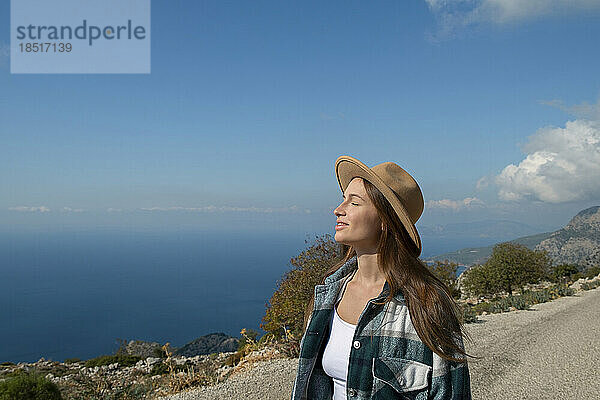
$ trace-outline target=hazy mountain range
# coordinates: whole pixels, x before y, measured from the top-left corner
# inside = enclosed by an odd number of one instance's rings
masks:
[[[589,265],[600,265],[600,206],[594,206],[579,212],[565,227],[553,232],[531,234],[531,227],[517,222],[507,221],[483,221],[476,223],[454,224],[438,228],[436,236],[447,233],[453,239],[460,236],[471,237],[475,235],[488,235],[499,239],[497,243],[504,241],[509,241],[521,244],[533,250],[545,249],[553,259],[554,264],[569,263],[579,264],[582,268]],[[494,244],[490,246],[466,248],[423,259],[426,261],[447,260],[464,265],[471,265],[484,262],[491,255]],[[435,230],[428,228],[422,235],[433,234]],[[529,230],[528,235],[518,237]],[[513,228],[513,234],[509,235]]]

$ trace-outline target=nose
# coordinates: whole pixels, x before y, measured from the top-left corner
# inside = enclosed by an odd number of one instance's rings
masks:
[[[333,210],[335,216],[338,217],[343,214],[342,213],[343,209],[342,208],[342,204],[341,204]]]

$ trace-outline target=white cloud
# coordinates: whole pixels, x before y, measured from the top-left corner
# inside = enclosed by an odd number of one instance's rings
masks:
[[[592,120],[596,121],[600,121],[600,99],[594,104],[590,104],[586,102],[570,106],[565,105],[562,101],[558,100],[545,101],[541,101],[541,103],[547,105],[555,107],[560,109],[578,118]]]
[[[8,209],[12,211],[25,212],[42,212],[40,213],[50,212],[50,208],[43,206],[36,207],[22,206],[19,206],[15,207],[9,207]]]
[[[17,206],[7,208],[12,211],[25,212],[39,212],[44,213],[49,212],[52,210],[45,206],[32,207],[28,206]],[[85,211],[80,208],[63,207],[57,210],[62,213],[79,213]]]
[[[510,164],[494,179],[499,188],[498,196],[503,200],[536,200],[552,203],[558,203],[581,200],[600,199],[600,129],[600,122],[589,120],[575,120],[567,122],[564,128],[558,128],[550,127],[541,129],[529,138],[529,142],[522,148],[528,155],[518,165]]]
[[[600,1],[596,0],[425,0],[431,11],[438,19],[440,32],[438,36],[448,36],[460,28],[484,23],[503,24],[519,22],[536,19],[542,17],[557,15],[563,16],[568,14],[587,13],[600,10]]]
[[[480,207],[484,206],[484,202],[476,197],[468,197],[462,200],[452,200],[448,199],[434,200],[430,200],[426,202],[426,208],[441,209],[450,209],[456,211],[467,209],[475,207]]]
[[[297,212],[306,213],[311,213],[311,210],[305,209],[301,209],[295,205],[289,207],[277,208],[273,208],[269,207],[265,208],[255,207],[242,207],[218,206],[209,205],[211,206],[197,207],[183,207],[179,206],[169,207],[161,207],[139,208],[143,211],[181,211],[204,212],[243,212],[266,213],[299,213]]]
[[[61,210],[61,212],[68,212],[79,213],[84,211],[83,209],[77,208],[76,209],[69,207],[63,207]]]
[[[123,210],[119,208],[111,208],[113,207],[109,208],[108,207],[107,212],[110,213],[116,212],[120,212]]]
[[[483,176],[478,180],[476,184],[476,188],[477,190],[481,190],[489,186],[489,179],[487,176]]]

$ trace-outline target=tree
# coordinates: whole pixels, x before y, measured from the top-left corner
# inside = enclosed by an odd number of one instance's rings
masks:
[[[552,261],[546,250],[534,251],[527,249],[528,255],[528,259],[525,265],[525,270],[521,286],[525,283],[532,283],[537,282],[548,277],[551,271]]]
[[[427,264],[427,268],[439,279],[447,286],[450,291],[451,295],[456,298],[460,296],[461,293],[457,283],[457,272],[458,264],[447,260],[443,262],[437,261],[432,265]]]
[[[496,286],[512,295],[512,291],[515,286],[521,279],[522,266],[526,261],[527,258],[524,246],[515,244],[509,242],[505,242],[494,246],[491,256],[486,263],[489,268]]]
[[[496,293],[496,286],[492,278],[490,271],[490,267],[486,264],[479,264],[473,266],[464,272],[463,273],[464,277],[462,279],[462,286],[467,294],[475,296],[483,296],[490,297]]]
[[[486,263],[490,269],[489,271],[493,286],[512,295],[512,291],[517,287],[523,288],[524,284],[538,282],[548,274],[551,263],[551,259],[545,251],[533,251],[522,245],[511,242],[504,242],[494,246],[491,256]]]
[[[580,271],[576,265],[572,264],[561,264],[554,267],[551,275],[554,280],[558,281],[562,281],[574,274]]]
[[[331,235],[327,234],[316,238],[315,242],[295,258],[290,259],[290,264],[294,267],[284,275],[283,279],[278,282],[278,288],[266,305],[267,309],[260,325],[261,328],[277,337],[282,337],[289,332],[299,338],[303,332],[304,313],[313,294],[315,285],[320,284],[324,275],[333,265],[341,260],[341,246],[331,238]]]

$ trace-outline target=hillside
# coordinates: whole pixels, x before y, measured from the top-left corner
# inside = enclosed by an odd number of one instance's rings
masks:
[[[583,269],[587,266],[600,264],[600,206],[595,206],[581,211],[563,228],[554,232],[543,233],[521,237],[510,241],[516,243],[521,244],[533,250],[547,250],[554,264],[569,263],[579,264]],[[447,260],[468,266],[486,261],[492,253],[493,245],[484,247],[466,248],[428,258],[423,261],[442,261]]]
[[[536,250],[546,250],[552,258],[556,264],[569,263],[579,264],[582,269],[586,267],[600,264],[600,206],[595,206],[579,212],[565,227],[555,232],[536,246]]]
[[[447,260],[465,265],[471,265],[485,262],[492,252],[494,245],[483,247],[466,248],[428,258],[426,261],[442,261]],[[542,233],[519,238],[509,241],[523,245],[533,250],[538,244],[552,235],[552,232]]]

